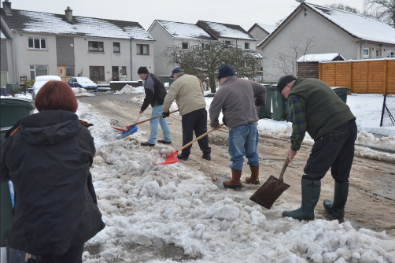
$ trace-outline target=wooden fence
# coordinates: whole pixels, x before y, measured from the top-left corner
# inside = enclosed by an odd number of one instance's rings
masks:
[[[395,59],[384,59],[380,60],[371,60],[349,61],[329,62],[319,63],[319,79],[325,82],[330,86],[350,88],[352,93],[363,93],[388,94],[395,94]]]

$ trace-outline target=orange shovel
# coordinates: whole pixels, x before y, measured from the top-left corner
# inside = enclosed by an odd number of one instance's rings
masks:
[[[154,162],[158,165],[168,164],[172,164],[178,162],[177,154],[182,150],[187,147],[191,145],[193,143],[208,135],[210,133],[216,130],[217,128],[217,127],[210,130],[190,142],[186,144],[177,150],[172,153],[168,156],[166,158],[163,162]],[[222,127],[224,125],[222,124],[218,127]]]

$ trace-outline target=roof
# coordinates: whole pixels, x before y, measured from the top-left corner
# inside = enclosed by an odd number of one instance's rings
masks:
[[[247,33],[241,26],[237,25],[219,23],[206,21],[199,20],[196,24],[202,27],[210,34],[217,39],[220,37],[223,38],[242,39],[255,41],[256,39]]]
[[[250,33],[252,29],[256,26],[257,26],[269,34],[273,32],[277,27],[278,26],[263,24],[259,23],[255,23],[248,31],[248,33]]]
[[[7,39],[6,35],[5,35],[1,29],[0,28],[0,33],[1,39]]]
[[[207,40],[213,40],[214,38],[204,30],[202,28],[195,24],[193,24],[177,22],[161,20],[155,20],[154,22],[158,23],[171,37],[178,38],[188,39]],[[150,30],[152,26],[152,24],[149,29]]]
[[[299,62],[316,62],[331,61],[339,56],[344,60],[345,60],[343,56],[341,54],[337,53],[322,53],[320,54],[307,54],[301,57],[296,61]]]
[[[29,32],[40,33],[76,35],[82,36],[124,39],[153,40],[155,39],[137,22],[114,20],[77,16],[73,16],[73,23],[67,22],[65,15],[12,9],[12,16],[5,15],[3,8],[1,10],[1,16],[11,30]]]
[[[395,44],[395,29],[389,25],[374,18],[367,17],[362,15],[332,8],[315,5],[308,3],[304,3],[309,7],[335,24],[352,35],[358,38],[365,40]]]
[[[395,44],[395,29],[387,24],[376,19],[368,17],[362,15],[328,7],[325,7],[303,2],[272,32],[280,30],[291,18],[297,11],[301,10],[299,7],[303,5],[310,8],[318,14],[322,16],[352,36],[359,39],[384,43]],[[273,38],[273,34],[269,35],[256,46],[262,46],[266,42]]]

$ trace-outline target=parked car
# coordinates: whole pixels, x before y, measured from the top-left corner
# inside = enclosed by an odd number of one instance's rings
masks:
[[[87,90],[90,90],[97,91],[97,84],[93,82],[93,81],[86,77],[72,77],[68,82],[68,83],[71,87],[78,88],[83,88]]]
[[[43,76],[37,76],[35,79],[35,81],[32,88],[32,98],[34,99],[36,95],[42,86],[46,83],[51,80],[62,81],[62,80],[59,76],[53,75],[45,75]]]

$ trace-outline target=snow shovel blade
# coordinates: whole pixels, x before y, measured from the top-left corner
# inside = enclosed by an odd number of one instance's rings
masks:
[[[132,126],[127,130],[123,132],[118,136],[117,135],[116,139],[121,139],[126,137],[136,132],[138,129],[136,125]]]
[[[159,165],[170,164],[177,163],[178,161],[177,155],[178,153],[179,152],[175,151],[168,156],[166,158],[163,162],[159,162],[155,161],[155,164]]]
[[[250,197],[250,201],[251,200],[268,209],[272,208],[271,207],[281,194],[290,187],[289,185],[271,175],[267,181]]]
[[[122,132],[126,132],[127,130],[128,129],[113,126],[110,126],[114,129]]]
[[[290,187],[289,185],[283,182],[283,176],[286,169],[289,163],[289,162],[288,155],[281,171],[279,179],[271,175],[267,181],[250,197],[250,200],[255,202],[264,207],[268,209],[270,209],[274,203],[279,197],[282,193]]]

